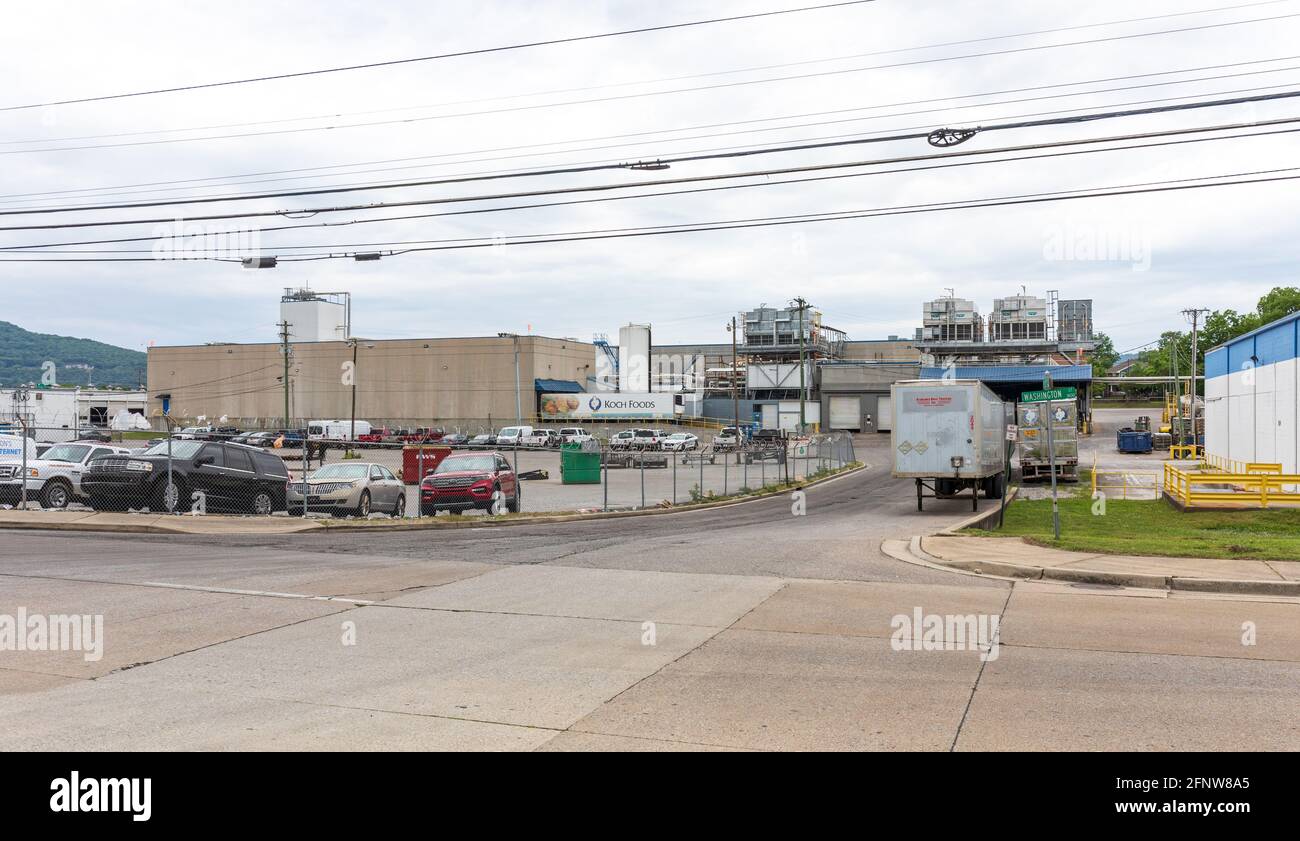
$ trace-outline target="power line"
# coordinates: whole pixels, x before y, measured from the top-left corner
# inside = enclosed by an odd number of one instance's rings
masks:
[[[1153,182],[1147,184],[1105,188],[1083,188],[1076,190],[1039,193],[851,211],[837,211],[701,223],[687,223],[665,226],[650,226],[607,233],[575,232],[538,238],[410,248],[384,255],[393,256],[417,253],[628,238],[683,233],[693,233],[896,216],[945,211],[1021,205],[1091,198],[1121,196],[1300,180],[1300,175],[1243,178],[1258,173],[1230,173],[1217,175]],[[167,263],[153,258],[60,258],[48,259],[0,257],[0,262],[94,262],[98,263],[131,262]],[[304,262],[355,258],[351,253],[330,254],[285,258],[282,262]],[[197,258],[199,262],[241,262],[235,259]],[[1260,171],[1259,173],[1293,171],[1300,167]],[[1242,180],[1193,183],[1229,178],[1238,178]]]
[[[875,0],[844,0],[838,2],[740,15],[569,37],[392,60],[293,72],[217,82],[204,83],[123,93],[0,107],[0,111],[10,111],[120,99],[231,86],[409,64],[452,58],[486,54],[677,29],[842,7],[862,5]]]
[[[2,210],[0,216],[39,215],[90,210],[143,208],[341,193],[372,189],[392,189],[497,180],[508,176],[476,176],[459,178],[413,181],[376,188],[341,187],[268,193],[232,198],[217,198],[127,203],[104,205]],[[980,126],[969,130],[969,135],[1012,129],[1081,123],[1107,119],[1217,107],[1300,97],[1300,90],[1272,94],[1078,115],[1065,117]],[[658,166],[679,163],[735,158],[933,137],[933,131],[848,140],[785,145],[744,151],[672,156],[655,159],[652,163]],[[431,203],[472,201],[476,197],[455,197],[442,199],[399,202],[383,202],[328,208],[310,208],[294,210],[263,211],[189,217],[189,221],[197,221],[335,212]],[[169,223],[172,219],[154,219],[67,223],[49,225],[0,227],[0,231]],[[528,173],[534,175],[569,174],[631,168],[642,164],[626,163],[563,168]],[[571,189],[616,189],[653,183],[677,183],[684,179],[665,179],[657,182],[644,182]],[[488,196],[483,198],[504,198],[542,194],[544,190]]]
[[[193,131],[227,129],[399,112],[570,93],[680,81],[824,63],[1008,39],[1197,15],[1291,2],[1293,0],[1265,0],[1259,2],[1070,26],[897,48],[838,56],[644,80],[538,91],[500,96],[342,113],[335,112],[297,117],[173,128],[25,140],[0,141],[0,145],[7,145],[104,139]]]
[[[1163,86],[1188,84],[1205,81],[1214,81],[1245,76],[1259,75],[1298,70],[1300,65],[1232,74],[1220,74],[1195,78],[1145,84],[1087,90],[1033,97],[1027,97],[975,104],[971,106],[957,105],[888,114],[778,126],[673,138],[663,138],[655,142],[664,143],[675,143],[690,140],[711,138],[771,131],[782,131],[838,124],[944,112],[967,107],[979,108],[1063,98]],[[1071,87],[1105,81],[1141,78],[1191,72],[1199,70],[1264,63],[1282,60],[1277,58],[1182,70],[1166,71],[1105,79],[1035,86],[1026,88],[898,102],[878,105],[803,114],[735,121],[672,129],[613,135],[584,139],[589,140],[615,139],[623,137],[636,137],[652,134],[673,133],[698,129],[739,125],[746,125],[758,122],[769,122],[803,117],[845,113],[943,101],[974,98],[1063,87]],[[1275,89],[1288,86],[1291,82],[1277,85],[1192,94],[1122,103],[1120,105],[1133,105],[1191,99],[1200,96],[1233,94]],[[447,177],[458,178],[486,175],[502,178],[513,176],[526,177],[535,174],[555,174],[550,171],[537,172],[540,167],[496,171],[461,173]],[[528,144],[510,147],[498,147],[494,149],[448,153],[429,157],[451,157],[497,151],[508,151],[583,142],[583,138],[540,144]],[[114,208],[115,204],[102,202],[95,204],[85,204],[73,207],[30,205],[8,208],[12,212],[29,209],[55,212],[64,209],[84,210],[106,208]],[[358,190],[399,187],[407,183],[403,181],[380,181],[375,182],[332,185],[336,188]],[[549,155],[583,151],[593,151],[639,145],[639,142],[632,142],[540,153]],[[258,194],[244,193],[233,193],[214,196],[200,196],[196,198],[209,202],[224,200],[243,200],[262,196]],[[1076,112],[1088,109],[1086,107],[1043,112],[1016,117],[998,119],[1019,119],[1027,117]],[[40,196],[82,191],[66,190],[41,193],[9,194],[9,197]],[[575,162],[569,166],[588,166],[593,164],[612,165],[609,160]],[[452,164],[459,163],[473,163],[504,159],[502,158],[486,158],[467,161],[448,162]],[[729,147],[721,147],[728,150],[760,147],[764,144],[751,144],[747,146]],[[691,154],[702,151],[719,151],[716,149],[696,150],[680,154]],[[505,159],[536,156],[526,155],[505,156]],[[269,181],[282,180],[301,180],[290,177],[290,179],[265,179]],[[396,167],[392,169],[424,168],[423,167]],[[0,201],[0,204],[14,204],[18,202]],[[168,199],[179,203],[186,200],[178,199]],[[145,192],[168,192],[156,190],[146,190]],[[918,130],[924,127],[915,127],[907,130]],[[108,198],[112,196],[98,196],[94,198]],[[363,172],[340,174],[363,174]],[[1300,55],[1285,58],[1300,58]],[[0,200],[8,197],[0,195]],[[438,164],[437,166],[444,166],[449,164]],[[99,188],[87,188],[87,191]],[[841,137],[857,135],[841,135]]]
[[[1242,134],[1192,138],[1091,149],[1079,149],[1035,155],[1025,155],[987,160],[962,160],[929,165],[812,177],[777,180],[767,179],[753,183],[718,186],[565,201],[361,220],[342,224],[351,224],[406,220],[518,210],[702,193],[738,189],[756,188],[933,170],[966,166],[994,164],[1207,142],[1242,139],[1300,132],[1300,127]],[[171,241],[185,237],[212,237],[216,235],[199,233],[171,237],[165,235],[104,240],[0,247],[0,252],[51,254],[82,253],[155,253],[156,249],[75,250],[71,251],[44,250],[72,245],[103,244],[148,241]],[[279,251],[326,247],[321,245],[301,246],[258,246],[257,251],[275,250]],[[374,242],[355,244],[333,244],[333,248],[373,247],[406,243]],[[184,248],[186,254],[231,251],[235,249],[215,248]],[[297,226],[285,226],[285,229],[337,227],[342,223],[317,223]],[[495,239],[493,237],[466,237],[444,240],[451,242]],[[941,154],[912,158],[918,160],[951,157]],[[862,166],[886,161],[853,163],[846,166]],[[157,259],[185,260],[185,257],[158,257]],[[248,233],[263,233],[280,229],[270,228]],[[989,154],[1006,150],[988,150]],[[1300,122],[1299,117],[1286,122]]]
[[[190,222],[302,215],[307,216],[348,211],[454,203],[625,189],[636,187],[760,176],[866,165],[863,161],[686,177],[681,178],[471,196],[463,196],[276,211],[255,211],[187,217]],[[1113,112],[1078,115],[1073,117],[984,126],[974,130],[984,132],[1004,129],[1085,122],[1118,117],[1211,107],[1222,105],[1298,97],[1300,90],[1286,93]],[[1291,122],[1291,118],[1275,120],[1086,139],[1073,140],[988,150],[947,153],[951,157],[1064,146],[1246,128],[1252,128]],[[929,135],[923,133],[854,140],[767,148],[763,150],[662,159],[667,163],[737,157],[820,148],[827,148],[904,139],[917,139]],[[61,229],[171,223],[173,218],[89,221],[0,227],[0,231]],[[52,212],[47,210],[33,211],[2,211],[0,216]],[[894,158],[891,162],[926,159],[935,155]]]
[[[1210,29],[1300,17],[1300,13],[1218,23],[1046,45],[1030,46],[996,51],[916,60],[897,63],[717,84],[664,91],[656,91],[597,98],[520,106],[506,108],[380,121],[217,135],[105,144],[2,150],[0,155],[8,155],[118,148],[272,136],[365,127],[374,127],[552,108],[730,88],[775,82],[798,80],[894,68],[1051,49]]]

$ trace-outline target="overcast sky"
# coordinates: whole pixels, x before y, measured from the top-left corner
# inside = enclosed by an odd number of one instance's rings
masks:
[[[699,27],[198,91],[0,113],[0,209],[210,195],[659,158],[696,151],[999,122],[1041,112],[1107,110],[1155,99],[1252,95],[1300,88],[1300,16],[1300,2],[1242,3],[1223,11],[936,47],[930,45],[1228,6],[1231,1],[879,0],[873,3]],[[1247,309],[1271,286],[1298,284],[1297,182],[1277,183],[717,232],[413,254],[370,262],[304,262],[261,271],[217,262],[5,263],[0,318],[34,331],[89,337],[138,350],[156,344],[273,340],[283,286],[354,293],[354,333],[368,337],[461,336],[513,331],[588,339],[629,322],[650,322],[656,343],[726,341],[723,323],[736,311],[804,296],[854,340],[913,334],[924,302],[951,288],[987,313],[993,298],[1020,291],[1094,300],[1096,325],[1124,351],[1181,325],[1184,306]],[[0,45],[0,107],[411,57],[800,6],[813,0],[711,2],[398,2],[44,3],[8,5]],[[496,237],[704,222],[954,201],[1300,167],[1295,133],[1275,136],[570,206],[262,233],[266,253],[375,250],[358,244]],[[662,179],[934,153],[922,139],[682,164],[662,172],[617,171],[170,208],[0,217],[2,225],[294,209]],[[1300,100],[980,134],[961,151],[1285,117],[1300,113]],[[0,246],[158,234],[159,225],[0,233]],[[212,231],[494,206],[480,203],[205,224]],[[1117,36],[1260,18],[1275,20],[1117,40]],[[812,73],[811,78],[682,90]],[[108,249],[151,249],[144,243],[77,247]]]

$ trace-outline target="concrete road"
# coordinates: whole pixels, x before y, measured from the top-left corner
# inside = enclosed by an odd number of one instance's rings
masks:
[[[719,510],[610,521],[433,532],[275,536],[217,539],[37,532],[6,532],[0,570],[0,615],[102,614],[102,651],[0,651],[0,749],[245,749],[724,750],[837,749],[1300,749],[1300,604],[1278,599],[1211,598],[981,579],[902,563],[880,553],[880,540],[934,531],[968,515],[968,502],[931,502],[917,514],[911,485],[888,478],[888,438],[863,440],[869,470],[809,490],[806,516],[793,516],[789,499],[771,499]],[[998,618],[997,649],[900,650],[892,638],[900,616]]]

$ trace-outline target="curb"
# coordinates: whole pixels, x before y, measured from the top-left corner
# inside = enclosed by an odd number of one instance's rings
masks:
[[[409,521],[395,522],[391,520],[340,522],[325,520],[304,522],[298,527],[281,530],[189,530],[158,523],[126,524],[122,523],[102,524],[87,523],[82,520],[72,522],[42,523],[38,521],[10,522],[0,521],[0,529],[104,533],[238,536],[243,537],[276,536],[328,531],[338,532],[439,530],[553,524],[581,521],[687,513],[731,507],[785,495],[796,489],[807,489],[848,477],[870,468],[869,464],[863,463],[836,474],[782,489],[743,497],[668,507],[652,507],[634,510],[527,515],[511,519],[470,518],[462,519],[413,518]],[[221,520],[209,520],[214,524]]]
[[[369,531],[378,529],[399,531],[448,529],[565,523],[570,522],[686,513],[731,507],[787,494],[797,488],[792,487],[739,498],[667,507],[649,507],[644,509],[574,513],[541,514],[510,519],[459,519],[415,518],[413,522],[390,524],[387,520],[378,525],[370,525],[366,522],[339,522],[323,521],[319,524],[322,529],[337,531]],[[797,487],[806,489],[847,477],[869,468],[869,464],[861,464],[837,474],[801,484]]]
[[[959,536],[962,529],[980,527],[993,518],[1002,510],[1003,504],[1000,498],[992,509],[976,513],[953,525],[947,527],[937,534]],[[1006,504],[1012,502],[1018,494],[1019,486],[1012,486],[1007,489]]]
[[[959,571],[985,576],[1021,580],[1038,580],[1188,592],[1270,596],[1300,597],[1300,581],[1287,581],[1199,578],[1138,573],[1128,573],[1072,568],[1047,567],[992,561],[952,561],[925,550],[922,536],[915,536],[909,543],[909,553],[919,561],[929,566],[937,565]],[[947,535],[946,531],[937,535]]]

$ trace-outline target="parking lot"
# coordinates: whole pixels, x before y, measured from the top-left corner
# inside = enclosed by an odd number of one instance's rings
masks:
[[[754,444],[738,450],[713,451],[705,439],[700,449],[688,451],[602,452],[594,455],[601,467],[583,483],[565,483],[560,449],[523,447],[498,450],[524,478],[519,482],[522,512],[551,512],[621,510],[677,505],[797,482],[855,461],[854,435],[842,434],[811,436],[807,441],[789,441],[784,448]],[[412,480],[421,467],[403,463],[419,450],[398,444],[365,444],[352,449],[356,457],[344,459],[344,445],[337,441],[324,451],[324,466],[374,464],[381,465],[405,481],[405,516],[416,517],[420,510],[419,490]],[[299,446],[264,450],[282,460],[294,489],[304,481],[304,452]],[[72,511],[90,508],[88,500],[73,496],[67,507]],[[28,491],[28,508],[40,510],[38,490]],[[318,450],[307,465],[308,475],[322,467]],[[431,443],[425,451],[430,459],[446,451]],[[389,509],[379,505],[370,518],[385,518]],[[471,509],[464,512],[467,516],[485,516],[485,510]],[[179,509],[189,511],[189,492],[181,491],[185,504]],[[308,505],[308,516],[329,516],[325,510],[312,511]],[[453,454],[484,452],[457,447]],[[141,510],[143,506],[131,503],[130,510]],[[274,516],[288,516],[287,512],[277,511]]]

